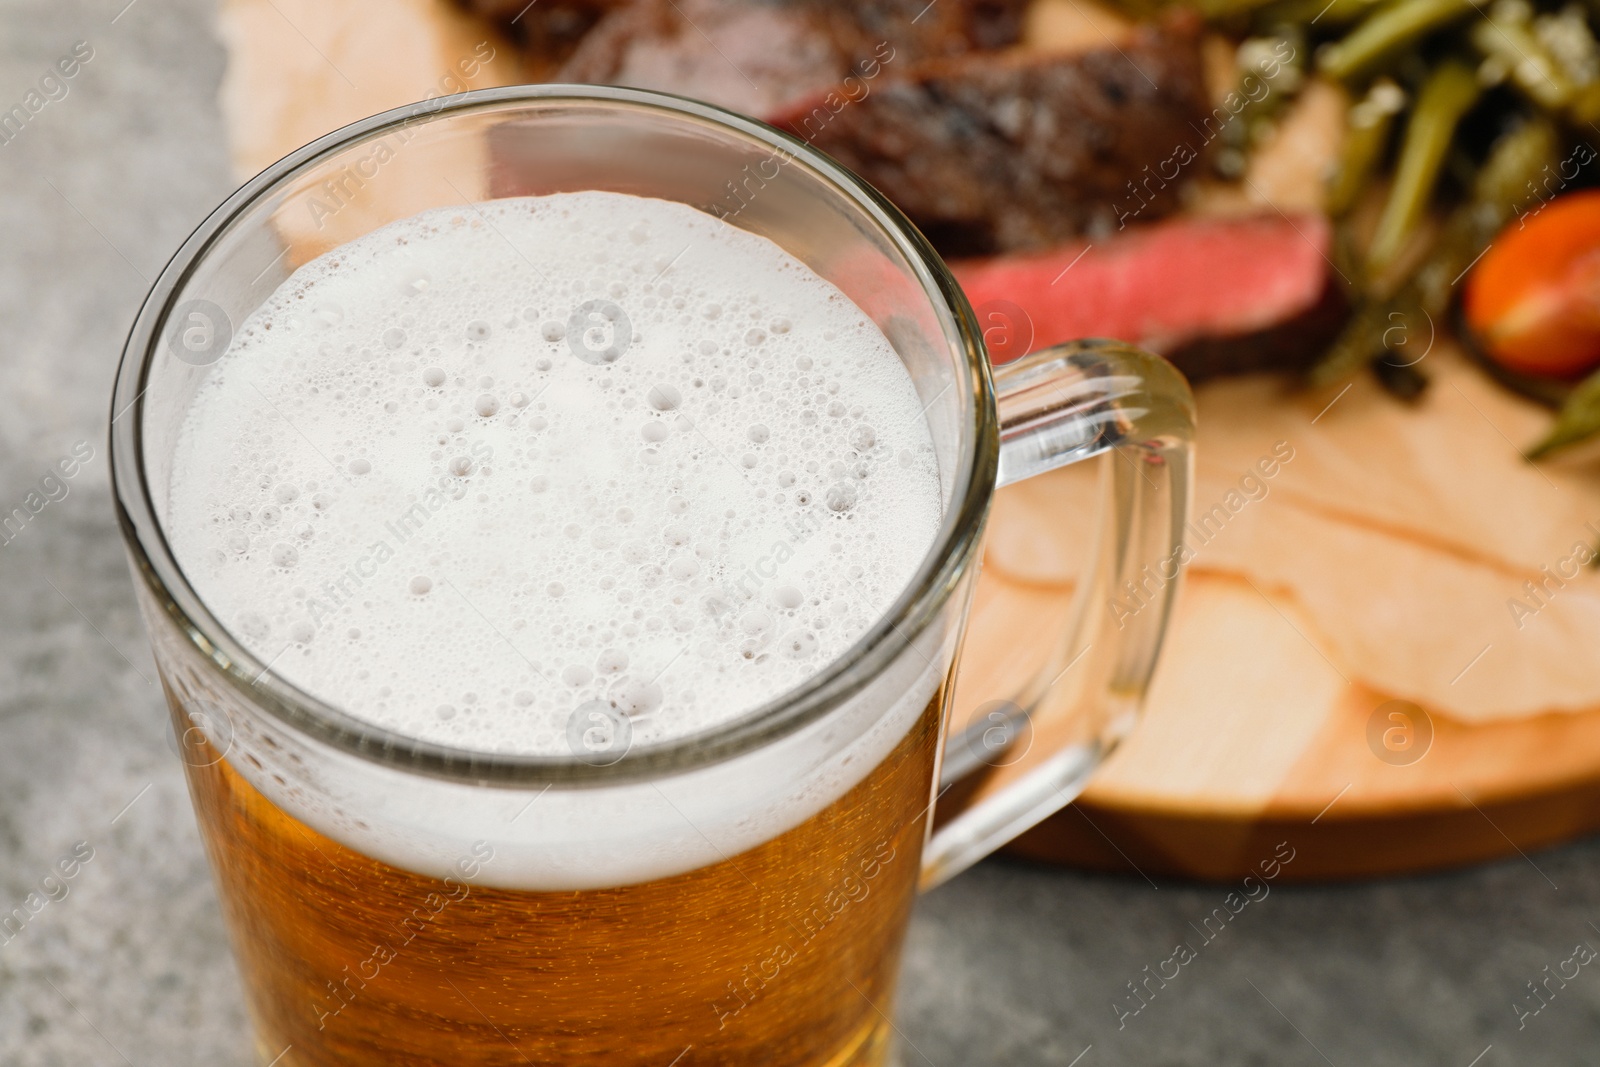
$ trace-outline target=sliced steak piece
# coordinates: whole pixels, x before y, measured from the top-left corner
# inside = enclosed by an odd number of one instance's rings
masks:
[[[1210,112],[1202,71],[1198,20],[1184,14],[1139,29],[1127,45],[1068,55],[976,53],[909,66],[897,60],[867,94],[838,91],[774,114],[773,120],[854,169],[903,209],[945,254],[962,255],[1045,248],[1077,234],[1114,229],[1121,218],[1155,219],[1177,207],[1180,184],[1193,172],[1205,142],[1201,124]]]
[[[1035,349],[1076,338],[1112,337],[1144,345],[1168,357],[1193,379],[1265,369],[1304,367],[1333,339],[1348,310],[1343,289],[1331,266],[1332,227],[1325,217],[1313,214],[1289,218],[1277,214],[1235,219],[1176,218],[1132,228],[1108,240],[1070,242],[1041,254],[955,262],[951,264],[976,312],[997,363]]]

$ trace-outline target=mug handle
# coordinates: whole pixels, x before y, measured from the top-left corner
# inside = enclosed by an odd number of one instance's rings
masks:
[[[997,711],[946,740],[934,827],[925,851],[920,885],[925,890],[944,882],[1073,801],[1095,768],[1136,723],[1164,640],[1186,551],[1183,540],[1191,493],[1195,415],[1190,386],[1172,364],[1142,349],[1112,340],[1087,339],[1041,349],[994,370],[1001,443],[997,484],[1002,486],[1113,450],[1101,478],[1101,519],[1091,565],[1080,579],[1061,639],[1044,668]],[[1128,583],[1140,591],[1144,606],[1118,614],[1111,601]]]

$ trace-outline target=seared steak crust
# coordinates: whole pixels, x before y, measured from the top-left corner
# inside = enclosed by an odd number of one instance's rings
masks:
[[[782,124],[863,176],[910,216],[945,254],[962,255],[1042,248],[1079,233],[1112,231],[1132,216],[1147,222],[1177,208],[1179,188],[1204,144],[1201,126],[1209,108],[1202,76],[1198,26],[1186,19],[1143,28],[1129,45],[1064,56],[977,53],[893,69],[866,97],[841,103],[841,95],[784,114]]]

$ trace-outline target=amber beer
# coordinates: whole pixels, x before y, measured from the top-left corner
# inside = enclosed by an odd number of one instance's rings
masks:
[[[777,1067],[865,1067],[885,1062],[899,953],[917,881],[938,734],[940,700],[935,698],[879,767],[827,808],[770,841],[713,865],[659,881],[607,889],[548,892],[505,890],[481,884],[497,860],[493,841],[476,841],[460,859],[452,878],[425,877],[382,863],[336,843],[274,806],[213,750],[188,760],[191,789],[254,1008],[260,1061],[283,1067],[474,1067],[494,1065],[641,1067],[744,1064]]]

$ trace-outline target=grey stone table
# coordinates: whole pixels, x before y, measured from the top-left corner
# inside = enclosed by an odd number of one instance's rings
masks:
[[[0,931],[0,1065],[244,1066],[248,1061],[247,1023],[209,879],[133,602],[108,496],[104,446],[109,389],[122,336],[149,282],[174,247],[230,187],[215,94],[223,63],[206,0],[5,0],[0,5],[0,112],[24,100],[56,62],[83,40],[93,54],[0,149],[0,512],[21,503],[59,459],[87,441],[94,453],[17,536],[0,540],[0,915],[19,905],[68,859],[73,878],[47,883],[53,898],[21,931]],[[1118,1016],[1129,983],[1157,966],[1223,898],[1225,889],[1075,874],[990,861],[920,902],[905,966],[900,1018],[907,1066],[1230,1064],[1441,1065],[1592,1064],[1600,1057],[1600,968],[1585,968],[1538,1013],[1519,1020],[1513,1005],[1583,940],[1600,947],[1600,843],[1590,842],[1468,872],[1340,888],[1278,889],[1247,909],[1135,1015]]]

